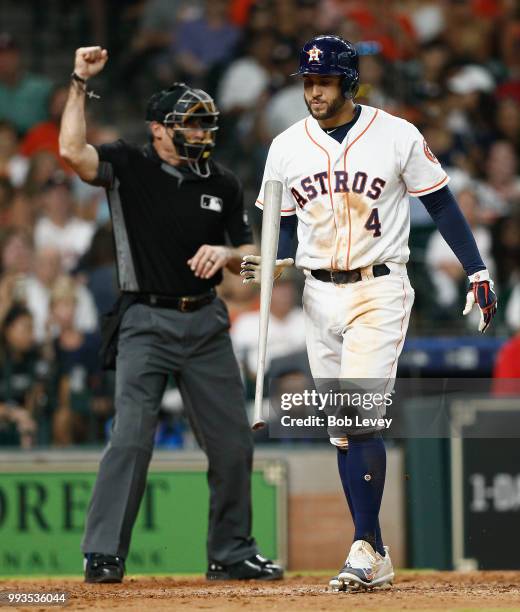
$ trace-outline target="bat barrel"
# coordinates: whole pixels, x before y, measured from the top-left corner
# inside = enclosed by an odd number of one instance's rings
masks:
[[[274,279],[274,270],[278,245],[281,206],[283,186],[280,181],[271,180],[266,182],[264,193],[261,244],[261,283],[258,354],[253,426],[254,430],[263,427],[265,423],[263,412],[263,394],[268,328],[272,290]]]

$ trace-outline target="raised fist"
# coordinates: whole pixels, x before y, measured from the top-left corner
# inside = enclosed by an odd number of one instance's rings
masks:
[[[108,51],[98,46],[93,46],[76,49],[74,71],[77,75],[85,80],[94,76],[100,72],[103,68],[108,59]]]

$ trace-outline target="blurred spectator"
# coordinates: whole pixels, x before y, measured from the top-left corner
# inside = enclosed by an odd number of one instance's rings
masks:
[[[10,121],[22,135],[24,133],[37,123],[46,119],[47,115],[47,102],[52,83],[45,77],[25,73],[22,67],[21,50],[12,36],[4,31],[0,36],[0,119]]]
[[[0,177],[0,232],[11,225],[11,209],[14,198],[15,191],[9,179]]]
[[[231,325],[233,326],[235,322],[242,314],[246,313],[257,312],[259,309],[259,296],[257,288],[252,284],[243,284],[241,276],[233,274],[225,270],[223,277],[223,281],[218,287],[218,294],[225,302],[228,309]]]
[[[299,28],[299,3],[295,0],[280,0],[268,3],[270,15],[271,28],[279,42],[285,42],[293,45],[297,45],[298,37],[300,33]]]
[[[260,96],[267,90],[270,80],[271,59],[272,51],[275,40],[272,34],[267,32],[263,32],[246,41],[247,49],[246,55],[232,62],[224,74],[220,82],[217,98],[219,108],[222,113],[239,113],[252,108],[257,104]]]
[[[21,305],[15,305],[8,312],[2,323],[0,343],[0,446],[11,445],[19,445],[23,448],[30,448],[34,443],[36,432],[36,424],[33,417],[36,399],[34,384],[36,377],[37,354],[35,350],[32,328],[32,319],[29,311]]]
[[[34,274],[28,277],[25,283],[25,298],[27,306],[32,313],[34,324],[34,335],[37,342],[43,342],[49,334],[53,335],[58,332],[52,329],[49,310],[51,291],[62,273],[61,254],[55,247],[49,246],[38,249],[34,261]],[[98,316],[96,307],[91,293],[85,286],[78,284],[76,288],[75,323],[79,330],[85,332],[93,332],[98,327]]]
[[[496,260],[499,264],[497,271],[497,279],[500,289],[500,310],[510,330],[515,331],[520,330],[520,209],[514,215],[500,219],[493,229],[494,235],[493,251]]]
[[[491,145],[486,162],[485,171],[485,182],[492,190],[491,198],[503,204],[497,212],[500,214],[505,214],[511,209],[520,206],[520,176],[518,173],[518,157],[516,152],[512,143],[500,139]]]
[[[497,95],[499,98],[510,97],[515,100],[517,105],[520,104],[520,6],[518,2],[514,0],[510,0],[502,3],[503,13],[502,19],[498,31],[497,41],[500,47],[501,58],[507,70],[507,78],[501,83],[497,89]]]
[[[97,310],[100,315],[109,311],[115,302],[119,294],[117,282],[117,273],[112,230],[110,222],[98,228],[94,235],[89,249],[81,259],[76,272],[85,277],[85,282],[94,299]]]
[[[280,279],[273,286],[267,348],[266,371],[272,359],[277,358],[301,351],[305,346],[303,310],[295,305],[295,286],[291,280]],[[257,365],[257,354],[259,319],[259,311],[239,315],[232,328],[231,335],[236,354],[239,361],[245,368],[247,377],[254,378]]]
[[[520,331],[520,281],[514,287],[505,306],[505,321],[509,328],[510,329],[516,332]]]
[[[316,35],[318,23],[319,25],[322,9],[322,0],[297,0],[294,4],[292,21],[296,24],[296,42],[298,47],[303,46],[307,40]]]
[[[301,80],[289,76],[297,71],[299,58],[298,49],[287,43],[280,43],[273,50],[272,58],[275,71],[278,75],[279,85],[276,84],[276,74],[273,80],[273,84],[278,86],[278,90],[272,96],[265,107],[260,134],[262,140],[269,144],[273,138],[299,120],[307,116],[308,112],[303,95],[303,86]]]
[[[32,198],[39,195],[44,187],[59,168],[58,160],[55,155],[47,151],[41,151],[34,154],[30,160],[28,169],[23,186],[23,191],[27,197]]]
[[[84,220],[94,221],[98,225],[102,225],[110,220],[110,212],[106,193],[105,189],[87,183],[81,180],[78,175],[74,175],[72,180],[74,197],[78,203],[78,213]],[[115,126],[100,124],[93,121],[87,128],[87,141],[94,146],[99,146],[106,143],[114,142],[122,136]]]
[[[477,63],[484,63],[491,53],[492,49],[492,38],[494,22],[489,14],[484,17],[477,2],[470,0],[454,0],[444,3],[444,21],[445,27],[442,35],[443,41],[447,44],[454,62],[467,62],[470,58]]]
[[[487,146],[492,135],[492,127],[490,123],[490,117],[495,115],[491,95],[495,86],[495,82],[489,71],[481,66],[472,64],[461,67],[447,82],[447,88],[452,95],[449,99],[451,108],[446,119],[448,128],[466,139],[468,147],[474,144]]]
[[[84,333],[79,330],[75,322],[77,309],[77,287],[70,277],[60,277],[54,284],[50,299],[51,321],[59,330],[59,334],[54,341],[54,351],[56,362],[57,409],[55,410],[53,424],[53,438],[56,445],[66,445],[91,441],[93,437],[103,431],[103,422],[110,415],[111,403],[103,388],[103,379],[98,354],[102,343],[98,333]]]
[[[388,94],[388,88],[384,82],[385,74],[388,74],[388,68],[385,66],[383,58],[377,54],[369,54],[360,56],[360,71],[361,79],[359,92],[356,101],[361,104],[365,104],[386,110],[388,112],[392,112],[397,106],[395,100]]]
[[[413,57],[416,49],[416,35],[413,24],[410,18],[394,0],[387,0],[383,3],[379,0],[366,0],[362,2],[348,2],[345,14],[346,19],[356,23],[361,40],[369,40],[378,42],[381,48],[383,56],[386,60],[394,61]]]
[[[520,211],[516,210],[514,214],[503,218],[498,222],[494,229],[495,233],[494,249],[495,257],[500,263],[498,270],[498,278],[502,285],[511,281],[520,282]]]
[[[0,119],[0,178],[8,180],[13,187],[20,187],[24,182],[28,169],[28,162],[18,151],[18,136],[15,128],[12,124]]]
[[[498,102],[496,118],[496,130],[498,133],[499,138],[507,140],[515,147],[516,151],[520,151],[520,104],[511,98],[506,98]]]
[[[230,6],[229,13],[230,21],[237,26],[242,27],[246,25],[250,17],[252,11],[258,3],[257,0],[230,0]]]
[[[14,275],[3,275],[0,279],[0,326],[11,309],[12,308],[17,305],[24,305],[24,301],[19,297],[20,293],[20,279]]]
[[[283,398],[314,389],[314,382],[311,375],[306,352],[305,351],[285,358],[273,359],[272,366],[269,376],[270,381],[269,388],[269,410],[267,411],[268,423],[272,422],[274,426],[279,425],[282,412],[281,404]],[[278,441],[288,444],[309,443],[315,430],[312,434],[309,430],[309,438],[301,438],[290,435],[280,440],[270,436],[266,431],[255,432],[255,441],[264,443]],[[290,413],[292,418],[304,418],[310,414],[309,409],[303,402],[301,406],[293,406]]]
[[[269,141],[296,122],[306,117],[308,113],[307,108],[304,101],[302,85],[299,81],[287,85],[275,94],[268,103],[265,112],[266,139]]]
[[[287,85],[295,85],[299,80],[292,75],[299,69],[299,61],[300,47],[292,40],[288,38],[279,38],[271,51],[271,94],[275,94]]]
[[[191,86],[203,86],[209,70],[217,64],[230,60],[240,37],[240,29],[228,22],[229,12],[229,0],[205,0],[203,6],[203,14],[198,18],[179,22],[172,48],[177,65],[181,72],[183,78],[189,81]]]
[[[95,228],[93,223],[81,219],[74,215],[74,204],[70,181],[63,172],[57,172],[45,183],[41,198],[44,214],[38,221],[35,228],[35,244],[38,249],[48,246],[55,246],[61,252],[63,271],[69,271],[73,269],[81,256],[86,252],[90,245]]]
[[[14,275],[25,275],[29,273],[31,269],[33,261],[33,245],[32,238],[27,231],[18,229],[10,229],[4,237],[1,247],[1,272],[3,276]]]
[[[174,80],[168,51],[172,43],[172,38],[175,34],[178,21],[198,16],[198,2],[194,0],[190,3],[185,0],[149,0],[142,5],[142,10],[137,30],[129,42],[122,59],[118,74],[118,79],[137,94],[136,81],[141,76],[154,81],[150,85],[150,89],[158,89],[156,81],[166,84]]]
[[[57,171],[59,167],[58,159],[52,154],[46,151],[37,152],[30,160],[23,158],[28,164],[28,168],[25,174],[23,184],[20,189],[15,191],[11,207],[9,213],[9,222],[11,226],[24,229],[32,233],[34,229],[35,222],[39,214],[40,200],[43,187],[49,180],[53,173]]]
[[[261,33],[272,32],[274,25],[274,21],[271,9],[271,4],[269,0],[258,0],[253,2],[248,11],[244,25],[244,30],[249,39],[254,38]],[[230,10],[234,10],[232,6]],[[233,1],[230,3],[233,5]]]
[[[221,79],[217,95],[218,104],[221,112],[219,138],[219,155],[225,158],[226,163],[240,172],[244,165],[243,175],[248,172],[250,148],[254,141],[257,121],[263,106],[269,98],[272,79],[272,53],[275,37],[269,32],[260,32],[255,36],[246,38],[246,55],[232,62]]]
[[[467,287],[467,280],[465,272],[460,263],[439,232],[435,231],[430,238],[427,245],[425,257],[429,273],[436,291],[433,297],[440,306],[446,308],[451,308],[459,304],[461,297],[465,294]],[[466,189],[458,194],[457,199],[461,209],[467,221],[471,228],[480,252],[493,278],[495,266],[491,253],[491,234],[488,228],[478,225],[478,210],[479,204],[475,192]],[[453,311],[453,316],[459,316],[458,312]]]
[[[450,169],[456,168],[463,171],[468,178],[472,170],[467,158],[461,138],[454,134],[446,125],[443,106],[432,100],[426,106],[428,109],[428,122],[423,125],[422,132],[429,146],[441,164],[448,169],[448,175],[452,176]]]
[[[413,2],[409,3],[410,17],[414,33],[421,44],[429,43],[438,37],[442,32],[445,26],[443,6],[439,2],[426,0],[426,1]]]
[[[144,5],[138,30],[131,42],[131,46],[132,50],[141,52],[167,49],[171,42],[172,32],[174,32],[179,16],[189,18],[185,13],[188,3],[184,0],[148,0]],[[197,6],[197,1],[191,3],[192,11],[196,10]]]
[[[54,88],[50,95],[49,99],[48,120],[37,124],[28,131],[20,146],[20,151],[23,156],[30,157],[41,151],[46,151],[51,153],[55,156],[63,170],[68,173],[72,173],[71,169],[59,155],[59,145],[58,140],[61,117],[64,109],[68,94],[69,87],[61,85]]]
[[[412,101],[427,99],[431,99],[442,100],[444,95],[444,85],[445,71],[449,58],[449,51],[445,45],[439,40],[435,39],[420,48],[417,59],[410,61],[406,67],[410,83],[404,83],[404,87],[405,91],[411,89],[412,97]]]

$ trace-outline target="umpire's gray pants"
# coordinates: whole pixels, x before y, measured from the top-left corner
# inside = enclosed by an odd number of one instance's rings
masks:
[[[209,527],[207,545],[208,560],[228,564],[245,559],[257,553],[255,542],[251,537],[251,501],[250,482],[253,442],[245,410],[243,388],[228,332],[229,322],[226,306],[219,298],[191,314],[135,303],[124,315],[120,330],[116,374],[115,409],[116,413],[111,439],[103,455],[88,512],[85,533],[81,547],[83,552],[94,552],[127,557],[133,527],[145,487],[148,467],[152,454],[160,404],[169,372],[175,375],[194,432],[209,461],[208,478],[210,493]]]

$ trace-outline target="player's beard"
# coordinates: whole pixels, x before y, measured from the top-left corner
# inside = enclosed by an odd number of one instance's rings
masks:
[[[319,112],[313,111],[311,105],[304,96],[304,99],[308,110],[312,117],[318,120],[327,120],[331,118],[339,112],[347,100],[341,95],[340,94],[329,103],[325,103],[328,104],[324,110]]]

